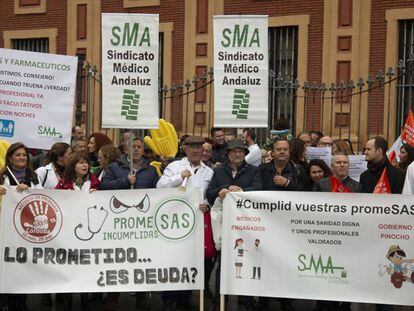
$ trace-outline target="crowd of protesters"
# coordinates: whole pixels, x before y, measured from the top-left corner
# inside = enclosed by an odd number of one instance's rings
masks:
[[[242,139],[237,139],[220,128],[211,129],[211,139],[186,135],[181,136],[179,151],[175,159],[159,157],[145,145],[142,138],[132,136],[130,131],[122,133],[121,143],[117,146],[104,134],[94,133],[85,139],[82,129],[77,126],[72,129],[71,145],[61,142],[55,143],[48,152],[42,152],[32,155],[23,143],[13,143],[7,151],[4,168],[0,172],[0,193],[4,195],[10,186],[15,186],[18,193],[30,188],[72,190],[90,192],[102,190],[158,188],[179,187],[185,181],[188,188],[196,187],[204,190],[205,200],[198,206],[204,214],[205,230],[205,297],[212,300],[217,307],[219,300],[220,274],[220,252],[215,248],[209,210],[218,198],[224,199],[229,192],[250,191],[301,191],[373,193],[385,167],[387,171],[391,193],[414,194],[414,148],[406,144],[401,147],[398,161],[390,162],[387,157],[388,143],[384,138],[375,137],[367,141],[364,152],[369,168],[361,174],[359,182],[349,177],[349,155],[353,155],[352,142],[345,140],[336,140],[317,131],[300,133],[296,138],[281,130],[266,148],[261,149],[256,140],[255,131],[248,129],[243,130]],[[196,308],[191,299],[192,291],[171,291],[162,293],[163,310],[192,310]],[[102,300],[105,310],[116,310],[120,293],[98,294],[82,293],[81,298],[81,310],[91,310],[91,302]],[[2,308],[9,310],[27,310],[26,295],[1,295]],[[306,151],[309,146],[332,147],[332,160],[330,165],[320,159],[307,160]],[[271,299],[247,297],[239,297],[238,302],[248,309],[269,310]],[[316,310],[325,311],[350,310],[352,304],[343,302],[316,301]],[[149,293],[135,293],[137,310],[151,310]],[[56,294],[55,304],[62,304],[64,310],[72,310],[72,294]],[[293,299],[279,299],[281,310],[294,310]],[[44,294],[40,297],[43,304],[52,305],[52,295]],[[216,264],[214,295],[209,285],[212,272]],[[376,310],[394,310],[393,306],[377,305]],[[162,164],[157,168],[150,164],[155,159]]]

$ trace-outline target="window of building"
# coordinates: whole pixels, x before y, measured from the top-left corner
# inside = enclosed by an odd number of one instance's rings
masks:
[[[414,109],[414,59],[408,63],[409,57],[414,58],[414,19],[409,20],[399,20],[399,33],[398,60],[404,63],[406,69],[400,75],[398,79],[397,90],[397,111],[396,134],[399,135],[407,117],[409,111]]]
[[[288,27],[283,27],[269,28],[268,34],[269,40],[269,69],[274,73],[274,78],[270,77],[269,102],[269,121],[271,126],[273,127],[274,122],[282,116],[291,120],[293,125],[295,99],[292,95],[292,90],[286,82],[289,81],[294,81],[297,77],[297,57],[298,53],[297,49],[298,43],[298,26],[290,26]]]
[[[27,39],[12,39],[11,41],[12,45],[12,49],[27,51],[36,52],[49,53],[49,38],[29,38]]]
[[[298,40],[298,26],[284,26],[282,27],[273,27],[268,29],[269,63],[269,70],[273,73],[269,78],[269,106],[268,125],[269,129],[273,129],[276,122],[279,118],[283,117],[288,119],[291,126],[294,124],[295,101],[295,91],[287,81],[294,82],[297,77]],[[258,142],[263,142],[268,136],[268,129],[257,129]]]

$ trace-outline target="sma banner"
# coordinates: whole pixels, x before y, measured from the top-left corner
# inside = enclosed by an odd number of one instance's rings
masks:
[[[214,127],[268,127],[268,111],[268,16],[235,16],[227,15],[225,16],[214,16]]]
[[[152,14],[125,14],[103,13],[102,18],[102,127],[111,128],[153,129],[158,127],[158,62],[159,40],[159,16]]]

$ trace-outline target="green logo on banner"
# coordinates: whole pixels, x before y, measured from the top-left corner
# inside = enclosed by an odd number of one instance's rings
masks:
[[[123,96],[122,105],[121,116],[125,116],[126,120],[132,120],[136,121],[138,117],[138,111],[139,101],[140,95],[135,92],[137,91],[128,89],[124,89]]]
[[[182,240],[188,237],[194,230],[196,223],[196,215],[194,210],[188,202],[179,198],[173,198],[164,202],[158,206],[154,218],[155,226],[159,234],[164,238],[168,240]]]
[[[331,256],[328,256],[326,260],[320,255],[316,257],[312,254],[309,260],[305,254],[301,254],[297,257],[300,264],[297,269],[300,271],[310,271],[316,274],[320,273],[323,274],[329,274],[327,273],[334,274],[335,269],[341,271],[341,277],[346,278],[347,274],[344,267],[338,266],[333,265],[333,260]]]
[[[236,117],[236,118],[241,119],[247,119],[248,117],[248,109],[250,97],[250,94],[247,93],[246,90],[240,89],[235,89],[234,92],[233,101],[233,105],[232,114],[237,116]]]

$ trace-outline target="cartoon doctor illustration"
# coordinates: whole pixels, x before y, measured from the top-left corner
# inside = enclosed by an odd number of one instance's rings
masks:
[[[256,279],[256,271],[257,273],[257,279],[260,280],[261,278],[261,270],[263,254],[262,247],[260,244],[261,243],[259,239],[255,239],[254,247],[253,248],[251,252],[251,253],[253,260],[253,275],[252,279]]]

